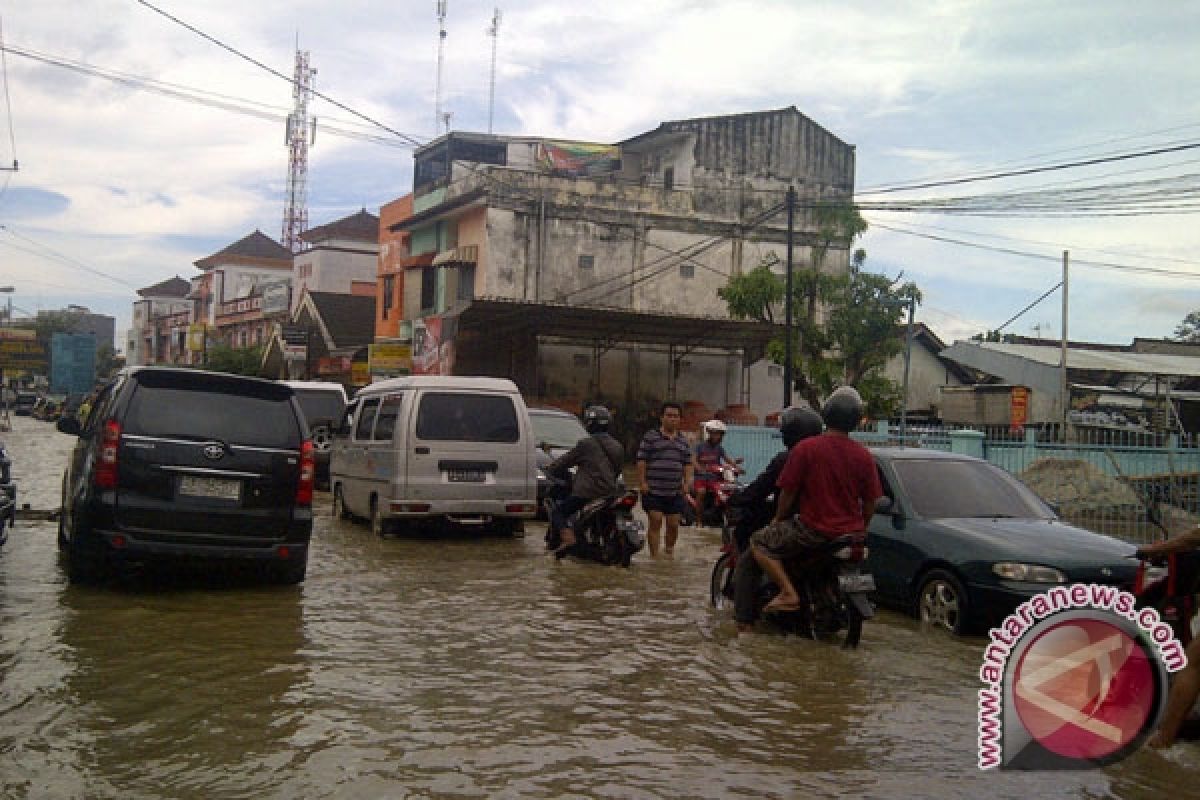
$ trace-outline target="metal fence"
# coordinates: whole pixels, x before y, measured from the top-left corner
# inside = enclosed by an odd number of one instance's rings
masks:
[[[1055,441],[1047,429],[1029,429],[1015,436],[1007,428],[981,431],[969,435],[937,427],[909,427],[902,438],[896,427],[882,423],[854,434],[855,438],[870,446],[906,446],[948,451],[965,451],[981,457],[1015,475],[1056,508],[1062,518],[1078,526],[1137,542],[1149,542],[1164,535],[1162,528],[1151,520],[1150,506],[1158,511],[1164,528],[1174,533],[1200,523],[1200,450],[1193,439],[1139,430],[1072,428],[1066,443]],[[724,444],[730,455],[744,457],[747,481],[760,473],[783,445],[778,429],[752,426],[730,426]]]

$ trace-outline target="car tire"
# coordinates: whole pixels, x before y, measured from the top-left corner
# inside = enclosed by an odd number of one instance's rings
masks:
[[[942,629],[954,635],[962,635],[969,632],[968,619],[969,605],[967,595],[962,583],[952,572],[942,569],[934,569],[922,576],[916,602],[916,615],[924,625]]]
[[[335,520],[346,520],[351,518],[351,514],[346,510],[342,487],[339,485],[334,487],[333,498],[333,507],[332,512]]]
[[[271,577],[274,583],[281,585],[293,585],[303,582],[306,576],[307,564],[307,554],[301,559],[291,559],[274,564],[271,571]]]
[[[373,534],[380,537],[384,536],[388,532],[387,526],[380,510],[377,498],[371,498],[370,513],[369,519],[370,529]]]

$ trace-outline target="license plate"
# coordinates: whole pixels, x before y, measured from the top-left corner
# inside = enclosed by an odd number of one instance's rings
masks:
[[[875,583],[872,575],[868,573],[861,573],[857,574],[845,574],[839,576],[839,585],[842,592],[847,593],[861,593],[870,592],[875,590]]]
[[[477,470],[449,470],[447,473],[449,482],[484,482],[486,478],[485,472]]]
[[[183,475],[181,479],[179,489],[181,495],[232,500],[238,500],[240,496],[241,482],[236,480]]]

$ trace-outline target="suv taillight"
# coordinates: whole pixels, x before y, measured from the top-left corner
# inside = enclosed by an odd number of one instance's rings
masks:
[[[295,497],[297,505],[308,506],[312,504],[315,474],[315,465],[314,446],[310,440],[305,440],[301,449],[299,478]]]
[[[104,425],[99,457],[97,461],[94,476],[94,485],[100,489],[116,489],[118,484],[118,454],[121,432],[119,423],[113,419],[108,419]]]

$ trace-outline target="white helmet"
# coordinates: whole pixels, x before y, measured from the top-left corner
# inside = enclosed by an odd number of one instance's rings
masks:
[[[706,434],[719,433],[725,433],[727,430],[726,425],[720,419],[713,419],[704,423],[703,427]]]

